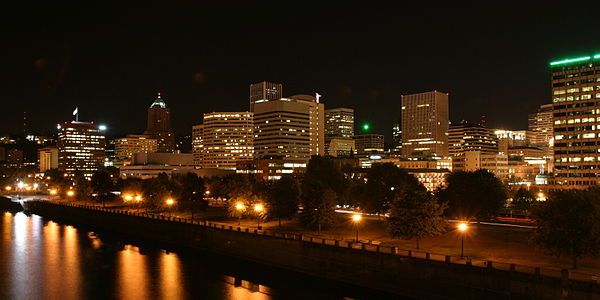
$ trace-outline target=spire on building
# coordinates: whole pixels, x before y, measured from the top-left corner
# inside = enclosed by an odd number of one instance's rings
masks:
[[[150,108],[154,108],[154,107],[158,106],[162,108],[166,108],[166,104],[162,98],[161,97],[161,93],[159,92],[158,91],[156,100],[154,101],[150,107]]]

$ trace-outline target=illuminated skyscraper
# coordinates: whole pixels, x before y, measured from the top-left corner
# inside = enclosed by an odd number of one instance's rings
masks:
[[[354,110],[350,108],[335,108],[325,110],[325,145],[327,154],[333,156],[337,156],[350,155],[355,147],[353,138],[354,134]]]
[[[277,100],[282,98],[282,90],[283,86],[280,84],[263,81],[255,84],[250,84],[250,111],[253,112],[254,110],[254,104],[257,103],[264,102],[272,100]]]
[[[49,169],[53,169],[58,168],[58,148],[53,146],[49,146],[38,149],[38,153],[39,171],[44,172]]]
[[[434,154],[443,157],[448,156],[448,135],[449,123],[448,94],[436,91],[421,93],[401,96],[401,107],[402,155],[407,157],[412,156],[425,156]]]
[[[72,121],[63,123],[56,126],[59,130],[58,135],[58,165],[59,169],[71,176],[77,171],[81,171],[86,176],[91,176],[93,172],[97,170],[104,165],[105,153],[105,137],[103,132],[92,122],[86,122]]]
[[[553,130],[554,138],[554,178],[549,182],[560,188],[584,188],[600,184],[600,135],[598,135],[598,122],[600,122],[600,54],[595,55],[551,62],[550,67],[552,74]]]
[[[355,135],[354,137],[356,150],[357,154],[379,153],[384,151],[384,135],[376,134],[362,134],[360,135]]]
[[[170,115],[170,109],[161,97],[160,93],[158,93],[157,98],[152,104],[148,110],[147,128],[144,134],[149,136],[149,137],[158,141],[158,152],[165,153],[171,153],[175,151],[175,138],[174,133],[171,128]]]
[[[205,113],[203,117],[203,124],[194,126],[192,130],[192,146],[194,157],[194,165],[198,168],[211,168],[235,170],[236,164],[239,160],[247,160],[253,158],[253,142],[254,138],[253,129],[253,120],[251,112],[214,112],[212,113]]]
[[[311,95],[295,95],[288,98],[256,103],[254,107],[254,120],[255,134],[254,149],[256,158],[278,158],[296,160],[309,160],[311,155],[324,155],[324,105]]]

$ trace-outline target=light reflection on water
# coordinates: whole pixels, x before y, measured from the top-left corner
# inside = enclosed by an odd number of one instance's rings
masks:
[[[242,299],[255,300],[278,299],[350,299],[343,296],[346,290],[336,290],[329,285],[304,282],[306,278],[280,271],[260,271],[263,267],[198,253],[183,255],[177,252],[168,252],[154,246],[136,246],[122,243],[121,239],[108,235],[98,235],[89,231],[43,219],[36,215],[4,213],[0,222],[2,238],[0,245],[0,299],[211,299]],[[275,286],[268,287],[244,276],[253,276],[263,282],[277,282]],[[254,275],[229,276],[233,274],[252,274]]]

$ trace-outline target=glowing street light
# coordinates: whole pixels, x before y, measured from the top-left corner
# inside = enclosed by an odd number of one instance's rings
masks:
[[[237,202],[235,206],[236,211],[237,209],[238,215],[238,225],[242,224],[241,223],[242,212],[245,210],[245,205],[243,203],[239,202]]]
[[[362,219],[362,216],[359,214],[353,214],[352,217],[352,221],[354,222],[356,229],[356,242],[360,241],[359,240],[359,224]]]
[[[125,201],[131,201],[133,200],[133,196],[128,194],[127,195],[123,195],[125,196],[123,197]]]
[[[142,196],[138,195],[136,196],[135,197],[135,201],[137,202],[141,202],[143,200]]]
[[[171,198],[167,199],[165,202],[168,206],[172,206],[174,204],[174,200]]]
[[[67,196],[72,197],[76,194],[75,193],[73,190],[69,190],[67,193]]]
[[[6,186],[5,189],[7,191],[11,191],[12,189],[12,187],[10,186]]]
[[[464,222],[463,222],[458,225],[458,228],[461,233],[461,257],[464,257],[464,237],[465,233],[468,228],[468,224]]]
[[[254,211],[256,212],[257,216],[257,226],[259,230],[260,228],[260,220],[261,214],[264,210],[264,205],[260,203],[258,203],[254,205]]]
[[[49,192],[50,195],[57,195],[58,191],[55,189],[51,189]]]

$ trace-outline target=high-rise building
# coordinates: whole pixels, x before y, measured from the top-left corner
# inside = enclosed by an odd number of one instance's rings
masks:
[[[282,84],[274,83],[264,81],[254,84],[250,84],[250,98],[249,96],[250,104],[250,111],[253,112],[254,110],[254,104],[268,101],[281,99],[283,97],[282,91],[283,87]]]
[[[401,154],[402,150],[402,132],[400,123],[395,123],[392,128],[392,139],[393,137],[392,146],[392,152]]]
[[[81,172],[86,176],[91,176],[93,172],[97,170],[104,165],[105,153],[105,137],[103,132],[92,122],[86,122],[72,121],[63,123],[56,126],[59,130],[58,135],[58,165],[59,169],[71,176],[77,171]]]
[[[128,135],[127,137],[121,138],[115,140],[115,159],[120,162],[130,162],[133,157],[133,154],[138,153],[150,153],[157,152],[158,148],[158,140],[150,138],[146,135]]]
[[[356,150],[357,154],[379,153],[384,151],[384,135],[376,134],[362,134],[360,135],[355,135],[354,137]]]
[[[325,119],[326,123],[325,128],[325,134],[326,138],[331,137],[339,137],[352,138],[354,135],[354,110],[350,108],[334,108],[325,110]]]
[[[543,150],[544,154],[543,157],[553,160],[553,143],[554,139],[553,130],[553,104],[545,104],[540,106],[536,113],[529,114],[528,123],[528,132],[530,136],[529,141],[531,146],[537,147]]]
[[[600,109],[600,54],[562,60],[549,63],[552,74],[553,129],[554,137],[554,176],[549,183],[561,188],[584,188],[600,184],[600,159],[597,155],[600,151],[600,135],[598,135],[598,125]]]
[[[254,126],[255,134],[254,149],[256,158],[278,158],[294,160],[309,160],[311,155],[324,155],[324,104],[318,102],[318,98],[308,95],[296,95],[291,97],[265,102],[254,103]]]
[[[448,135],[449,121],[448,94],[437,91],[421,93],[401,96],[401,105],[402,155],[407,157],[412,156],[427,156],[432,154],[443,157],[448,156]]]
[[[494,154],[498,153],[498,139],[493,130],[479,125],[464,123],[457,124],[451,124],[449,128],[448,142],[449,146],[449,155],[454,157],[462,155],[468,151],[480,151],[483,153],[487,153]]]
[[[194,126],[192,132],[192,143],[194,159],[194,164],[196,168],[211,168],[236,170],[236,163],[240,160],[247,160],[253,158],[253,143],[254,137],[253,116],[251,112],[214,112],[203,114],[203,124]]]
[[[50,169],[54,169],[58,168],[58,148],[54,146],[49,146],[38,149],[38,153],[39,171],[44,172]]]
[[[144,134],[150,138],[158,140],[158,148],[157,152],[164,153],[173,153],[175,150],[175,135],[171,128],[170,115],[170,109],[161,97],[160,93],[158,93],[157,98],[151,105],[148,111],[147,128]]]
[[[336,108],[325,110],[325,146],[327,154],[333,156],[346,156],[351,154],[355,146],[353,138],[354,134],[354,110],[350,108]]]

